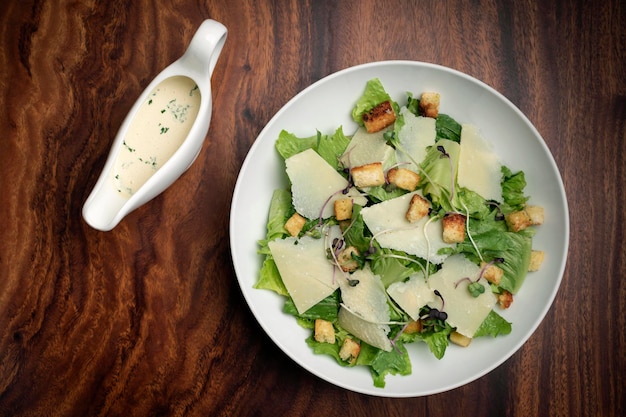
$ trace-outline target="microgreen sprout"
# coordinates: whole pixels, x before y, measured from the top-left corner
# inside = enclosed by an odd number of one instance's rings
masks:
[[[468,290],[473,297],[475,298],[477,297],[481,294],[485,292],[485,288],[484,285],[478,282],[473,282],[468,285]]]
[[[481,270],[478,279],[482,278],[487,269],[492,265],[498,263],[500,264],[505,262],[504,258],[500,257],[496,257],[491,261],[484,265],[484,266]]]
[[[420,316],[419,318],[422,325],[422,331],[427,332],[433,332],[435,333],[445,329],[446,325],[445,322],[448,317],[447,313],[438,309],[429,307],[423,307],[420,311]]]
[[[480,276],[479,277],[476,281],[472,281],[469,277],[464,277],[459,280],[455,283],[454,287],[457,288],[460,283],[464,281],[469,281],[468,287],[467,288],[469,293],[475,298],[479,296],[483,293],[485,292],[485,288],[483,284],[479,282]]]
[[[467,288],[470,294],[475,298],[479,296],[485,292],[485,286],[481,283],[479,281],[483,276],[488,267],[496,263],[503,263],[505,259],[501,258],[495,258],[485,265],[480,271],[477,278],[473,281],[468,277],[464,277],[460,279],[454,284],[454,288],[457,288],[460,283],[464,281],[470,281]]]
[[[464,209],[465,209],[466,227],[468,237],[477,254],[481,261],[483,261],[483,258],[478,247],[473,238],[470,230],[469,223],[470,215],[468,207],[465,204],[461,198],[461,203]]]
[[[506,218],[505,217],[500,206],[497,202],[493,201],[487,201],[486,204],[491,206],[495,206],[497,210],[497,212],[495,216],[495,220],[500,221],[504,220]]]

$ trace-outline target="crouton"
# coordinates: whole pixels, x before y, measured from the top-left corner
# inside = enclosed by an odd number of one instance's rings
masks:
[[[334,211],[336,219],[339,221],[351,219],[352,216],[353,202],[351,198],[342,198],[344,199],[335,200],[334,205]]]
[[[364,113],[362,117],[367,132],[372,133],[377,132],[394,123],[396,119],[396,115],[389,101],[382,102],[373,108],[368,112]]]
[[[508,227],[510,231],[517,232],[523,230],[532,225],[531,217],[529,215],[524,209],[519,211],[513,212],[505,216],[505,220]]]
[[[488,281],[496,285],[499,285],[503,276],[504,272],[501,268],[493,264],[489,265],[485,262],[481,262],[481,268],[485,268],[482,276]]]
[[[296,238],[302,229],[306,222],[306,218],[305,218],[296,212],[288,219],[284,226],[290,235]]]
[[[468,347],[471,342],[471,338],[461,334],[456,331],[453,331],[450,335],[450,341],[455,344],[464,347]]]
[[[528,269],[529,272],[535,272],[539,270],[543,262],[545,257],[545,253],[544,251],[536,250],[532,250],[531,252],[530,263]]]
[[[346,362],[353,364],[355,363],[358,356],[360,352],[360,345],[351,338],[346,338],[342,344],[339,353],[339,357]]]
[[[506,309],[509,308],[513,301],[513,295],[510,291],[503,290],[501,294],[497,294],[497,300],[498,304],[502,309]]]
[[[337,261],[340,267],[344,272],[348,272],[356,270],[359,266],[357,260],[353,258],[353,254],[357,256],[360,254],[359,250],[353,246],[349,246],[341,250],[337,255]]]
[[[417,320],[416,321],[412,321],[404,327],[403,333],[412,334],[422,331],[423,327],[421,321]]]
[[[443,241],[446,243],[462,243],[465,239],[465,226],[466,216],[459,213],[449,213],[444,216],[442,220],[443,230]]]
[[[416,189],[420,180],[420,176],[415,172],[405,168],[393,168],[388,171],[387,176],[389,183],[393,184],[397,187],[411,192]]]
[[[383,185],[385,182],[385,177],[382,165],[383,164],[379,162],[372,163],[352,168],[351,173],[354,184],[358,187],[371,187]]]
[[[421,96],[419,106],[420,106],[421,114],[427,117],[433,118],[437,118],[439,113],[440,95],[439,93],[431,92],[424,92]]]
[[[406,219],[412,223],[417,221],[422,218],[428,214],[430,208],[430,204],[427,199],[416,193],[411,199],[408,209],[406,213]]]
[[[524,210],[529,216],[532,225],[539,225],[543,224],[544,220],[544,208],[540,206],[526,206]]]
[[[335,334],[333,326],[331,322],[321,319],[315,319],[314,338],[317,342],[322,343],[328,343],[335,344]]]

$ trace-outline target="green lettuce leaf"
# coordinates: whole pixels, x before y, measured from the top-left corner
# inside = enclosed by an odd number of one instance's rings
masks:
[[[370,261],[370,267],[373,273],[380,276],[382,282],[386,289],[392,283],[402,281],[414,274],[422,271],[421,264],[424,268],[426,262],[416,257],[403,252],[385,248],[381,248],[376,244],[377,249],[375,253],[369,257]],[[408,261],[406,258],[413,259]]]
[[[281,189],[277,189],[273,192],[268,215],[268,220],[266,228],[266,236],[264,240],[260,240],[258,252],[261,254],[269,255],[270,253],[267,243],[271,241],[280,238],[286,237],[288,234],[284,227],[287,220],[295,211],[292,204],[292,196],[290,190]]]
[[[375,386],[381,388],[385,388],[385,377],[388,375],[407,375],[411,374],[411,362],[404,344],[399,340],[392,351],[388,352],[372,347],[366,343],[361,342],[361,350],[357,359],[357,365],[364,365],[369,366]]]
[[[303,313],[298,313],[297,309],[291,298],[286,301],[283,310],[285,313],[304,319],[312,321],[319,318],[331,322],[336,322],[339,308],[339,301],[340,297],[338,291],[336,291]]]
[[[345,151],[350,141],[350,139],[343,132],[342,127],[339,127],[332,136],[324,135],[320,135],[318,144],[317,145],[317,152],[326,162],[336,170],[339,170],[339,158]]]
[[[316,150],[319,139],[320,133],[314,136],[304,138],[300,138],[284,130],[280,132],[280,133],[275,144],[277,150],[284,160],[305,150],[312,148]]]
[[[507,321],[501,316],[496,312],[492,310],[477,330],[473,337],[489,336],[496,337],[500,335],[509,335],[512,329],[511,323]]]
[[[272,257],[269,254],[264,261],[260,271],[259,278],[254,285],[254,288],[259,289],[264,289],[276,292],[280,295],[289,297],[289,294],[281,278],[277,267]]]
[[[458,143],[446,139],[442,139],[437,142],[437,146],[432,146],[427,149],[426,155],[421,165],[421,167],[425,175],[422,181],[424,185],[424,193],[430,196],[434,204],[438,205],[449,211],[454,211],[456,205],[451,199],[453,185],[452,181],[456,182],[456,177],[460,148]],[[438,149],[440,147],[450,156],[447,157]]]
[[[461,133],[462,127],[456,120],[449,116],[445,114],[440,113],[436,120],[436,141],[439,141],[441,139],[447,139],[455,142],[460,143]]]
[[[482,255],[484,260],[488,262],[496,258],[503,258],[505,262],[497,265],[504,271],[499,287],[515,294],[521,287],[527,274],[532,248],[532,240],[528,235],[521,233],[516,233],[496,229],[478,233],[472,233],[472,237],[475,244]],[[479,259],[474,247],[467,238],[463,243],[459,243],[456,248],[458,252],[462,252],[469,255],[474,262],[478,263]]]
[[[369,111],[377,105],[386,101],[392,101],[389,95],[378,78],[374,78],[367,82],[363,95],[360,97],[352,111],[352,116],[354,121],[362,127],[364,124],[362,118],[363,114]],[[398,112],[396,108],[396,115]]]
[[[502,209],[505,214],[509,212],[521,210],[529,198],[523,193],[526,186],[525,174],[522,170],[514,174],[507,166],[502,166],[502,180],[501,184],[502,188],[502,193],[504,204]]]
[[[353,205],[352,220],[349,226],[344,231],[344,239],[346,242],[346,246],[355,246],[361,254],[365,252],[369,249],[370,241],[370,236],[367,231],[362,217],[360,213],[363,206],[356,204]]]

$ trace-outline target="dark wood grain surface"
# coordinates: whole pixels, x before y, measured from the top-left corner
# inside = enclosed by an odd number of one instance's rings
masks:
[[[196,0],[164,2],[146,1],[93,1],[7,0],[0,3],[0,416],[251,416],[622,416],[626,414],[626,197],[626,4],[622,1],[290,1]],[[232,191],[242,162],[260,130],[293,95],[324,76],[353,65],[387,59],[408,59],[442,64],[472,75],[502,92],[527,115],[545,139],[563,176],[571,215],[570,253],[562,285],[545,320],[526,344],[506,362],[487,375],[463,387],[428,397],[398,399],[371,397],[340,389],[315,377],[288,359],[259,327],[244,301],[231,265],[228,224]],[[181,55],[201,21],[212,18],[229,28],[228,40],[213,75],[213,97],[216,110],[204,148],[192,168],[163,194],[127,217],[111,232],[97,232],[83,221],[80,210],[99,174],[118,127],[138,95],[158,72]]]

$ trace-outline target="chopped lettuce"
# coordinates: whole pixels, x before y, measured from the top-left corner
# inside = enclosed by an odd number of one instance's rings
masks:
[[[310,148],[316,149],[318,141],[319,133],[317,135],[305,138],[300,138],[284,130],[280,132],[275,145],[277,150],[284,160],[292,156]]]
[[[492,310],[488,316],[485,319],[474,335],[474,337],[479,337],[488,336],[497,337],[497,336],[510,334],[512,330],[512,325],[496,312]]]
[[[440,139],[435,146],[430,147],[421,165],[425,178],[424,184],[424,194],[428,195],[434,204],[443,208],[447,211],[453,211],[455,206],[454,200],[456,177],[460,148],[458,143],[447,139]]]
[[[524,191],[526,184],[525,175],[523,171],[521,171],[514,173],[506,166],[502,166],[502,172],[503,176],[501,184],[502,186],[502,196],[504,201],[503,205],[507,208],[502,209],[506,212],[521,210],[524,206],[528,199],[528,197],[524,195]]]
[[[319,135],[319,139],[317,147],[317,151],[324,160],[335,169],[339,169],[339,160],[338,155],[342,155],[345,151],[351,139],[344,134],[342,127],[339,127],[332,136],[324,135]]]
[[[367,82],[363,95],[360,97],[352,111],[353,120],[361,126],[364,125],[362,118],[363,114],[369,111],[379,104],[388,101],[392,102],[392,106],[397,107],[397,106],[391,99],[391,98],[378,78],[374,78]]]
[[[445,114],[439,114],[436,120],[436,140],[445,139],[460,143],[461,133],[462,127],[456,120],[449,116]]]

